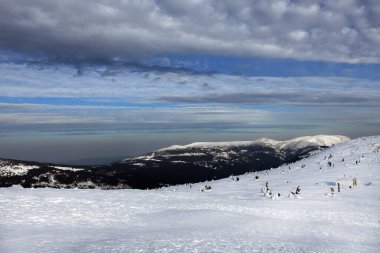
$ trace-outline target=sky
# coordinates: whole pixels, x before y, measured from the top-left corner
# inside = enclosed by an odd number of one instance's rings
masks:
[[[339,134],[354,137],[380,134],[380,2],[376,0],[273,0],[267,1],[249,0],[84,0],[0,0],[0,157],[66,163],[103,163],[144,153],[173,144],[184,144],[196,141],[217,141],[252,140],[262,137],[283,140],[305,135],[326,134]]]

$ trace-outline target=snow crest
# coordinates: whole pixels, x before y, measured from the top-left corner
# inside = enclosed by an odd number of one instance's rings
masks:
[[[175,145],[163,148],[156,151],[163,151],[178,150],[190,148],[224,148],[236,146],[248,146],[252,145],[261,144],[267,145],[283,149],[286,148],[298,149],[306,147],[311,145],[315,145],[328,147],[351,139],[345,136],[337,135],[318,135],[314,136],[308,136],[300,137],[293,139],[285,141],[279,141],[267,138],[262,138],[252,141],[242,141],[220,142],[197,142],[185,145]]]

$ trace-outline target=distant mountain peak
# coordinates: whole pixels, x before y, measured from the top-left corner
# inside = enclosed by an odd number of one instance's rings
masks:
[[[335,144],[350,140],[350,138],[345,136],[339,135],[316,135],[314,136],[304,136],[285,141],[279,141],[268,138],[260,138],[253,141],[238,141],[216,142],[196,142],[184,145],[174,145],[164,148],[160,149],[155,152],[160,151],[178,150],[190,148],[219,148],[237,146],[247,146],[257,144],[264,144],[273,146],[277,146],[280,148],[285,148],[290,147],[295,145],[300,146],[306,146],[312,144],[320,146],[329,147]]]
[[[331,146],[338,143],[350,140],[350,138],[346,136],[338,135],[316,135],[314,136],[308,136],[298,137],[290,140],[287,142],[292,142],[303,141],[312,142],[325,146]]]

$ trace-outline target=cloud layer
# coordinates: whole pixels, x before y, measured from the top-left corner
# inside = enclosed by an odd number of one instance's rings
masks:
[[[170,54],[199,54],[268,57],[355,63],[380,63],[380,2],[376,0],[333,0],[321,1],[275,0],[271,1],[249,0],[185,0],[181,1],[173,0],[129,0],[125,1],[117,0],[85,0],[81,1],[71,0],[62,1],[40,0],[2,0],[0,4],[0,48],[18,52],[25,52],[35,55],[54,57],[69,57],[87,59],[126,60],[132,61],[157,55]]]
[[[149,130],[159,131],[175,129],[185,131],[193,129],[235,129],[239,128],[250,129],[265,126],[283,126],[285,132],[290,125],[304,127],[305,122],[318,127],[322,119],[324,126],[345,129],[350,127],[340,125],[345,123],[366,125],[376,123],[380,116],[380,85],[378,81],[372,80],[330,77],[247,77],[217,74],[211,75],[153,71],[138,72],[122,68],[109,70],[105,67],[83,69],[83,73],[78,76],[76,68],[65,66],[53,66],[49,67],[29,66],[18,64],[0,64],[0,124],[3,129],[12,130],[18,127],[29,129],[32,125],[37,129],[55,129],[59,128],[84,130],[119,129],[138,131]]]
[[[50,66],[1,63],[0,71],[0,157],[11,157],[21,159],[36,159],[54,161],[118,155],[135,155],[173,144],[183,144],[200,141],[252,140],[263,136],[279,139],[287,139],[302,135],[325,134],[341,134],[353,137],[378,134],[380,114],[380,83],[376,80],[330,77],[250,77],[215,74],[204,74],[150,70],[138,71],[125,68],[113,68],[101,66],[91,66],[80,68],[80,75],[76,68],[65,65],[54,64]]]
[[[151,70],[137,71],[126,69],[110,69],[103,67],[82,69],[82,74],[78,76],[76,69],[68,66],[57,66],[40,68],[40,66],[29,66],[17,64],[0,64],[0,93],[2,97],[19,98],[33,98],[25,101],[29,103],[68,104],[108,106],[153,106],[173,104],[183,105],[196,104],[210,104],[249,105],[257,106],[270,105],[316,106],[314,107],[329,106],[341,107],[352,106],[380,107],[380,83],[376,80],[371,80],[335,77],[247,77],[217,74],[209,75],[181,72],[164,72]]]

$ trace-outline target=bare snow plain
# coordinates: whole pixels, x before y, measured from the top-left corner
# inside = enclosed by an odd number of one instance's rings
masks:
[[[168,252],[380,252],[380,136],[357,139],[341,143],[303,160],[274,169],[242,175],[237,182],[236,177],[189,185],[174,186],[155,190],[89,190],[67,189],[24,189],[20,187],[0,188],[0,252]],[[273,197],[265,197],[262,190],[267,181]],[[298,185],[301,189],[300,194],[294,197],[291,193]],[[207,184],[213,188],[208,191],[200,191]],[[358,186],[351,186],[354,178],[358,181]],[[338,193],[337,181],[342,185]],[[334,188],[333,196],[330,188]]]

